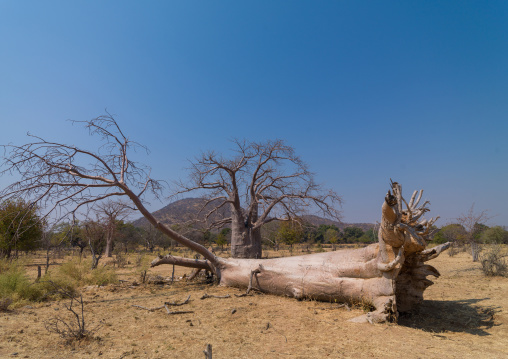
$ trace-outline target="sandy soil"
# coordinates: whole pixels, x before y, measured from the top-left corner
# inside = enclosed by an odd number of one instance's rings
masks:
[[[67,343],[57,335],[46,330],[43,322],[55,316],[68,317],[63,304],[69,301],[43,303],[17,309],[7,313],[0,313],[0,358],[204,358],[203,351],[208,343],[213,345],[213,358],[462,358],[508,358],[508,278],[486,278],[465,252],[450,258],[446,253],[431,262],[442,274],[426,292],[425,300],[419,313],[401,317],[398,324],[353,324],[347,320],[363,314],[361,306],[350,310],[333,303],[306,301],[260,294],[239,298],[234,295],[244,293],[239,289],[219,287],[201,282],[176,282],[171,285],[146,285],[132,286],[132,282],[139,279],[135,268],[120,269],[120,278],[127,281],[117,285],[83,288],[86,321],[91,326],[101,324],[93,338],[79,342]],[[138,305],[150,308],[160,306],[166,301],[181,301],[191,295],[190,302],[173,310],[193,311],[189,314],[169,315],[163,310],[148,311],[134,306]],[[150,275],[159,274],[166,277],[171,275],[171,266],[161,266],[149,271]],[[230,298],[199,299],[205,293],[218,296],[230,295]],[[177,274],[189,273],[189,269],[178,269]]]

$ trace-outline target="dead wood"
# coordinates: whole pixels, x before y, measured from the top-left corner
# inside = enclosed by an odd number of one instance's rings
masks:
[[[166,313],[169,315],[174,315],[187,314],[194,313],[194,311],[173,311]]]
[[[168,315],[176,315],[181,314],[194,313],[194,311],[170,311],[166,304],[165,304],[162,306],[150,308],[138,305],[133,305],[131,306],[146,310],[151,312],[162,309],[166,309]]]
[[[162,306],[150,308],[138,305],[133,305],[131,306],[146,310],[152,312],[158,310],[166,308],[164,307],[166,306]]]
[[[200,298],[201,300],[209,298],[217,298],[221,299],[226,298],[230,298],[231,296],[229,294],[224,296],[222,296],[208,295],[207,293],[203,293],[205,294]]]
[[[191,273],[188,278],[188,281],[192,281],[201,271],[201,268],[195,268]]]
[[[205,359],[212,359],[212,346],[211,344],[207,344],[206,348],[207,349],[203,351],[205,355]]]
[[[180,303],[174,302],[165,302],[164,304],[168,306],[181,306],[189,303],[190,299],[191,296],[189,295],[186,300]]]

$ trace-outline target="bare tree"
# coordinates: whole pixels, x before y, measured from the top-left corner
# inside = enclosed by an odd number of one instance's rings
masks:
[[[72,222],[81,209],[87,213],[100,203],[113,197],[128,198],[133,204],[153,226],[176,241],[200,254],[212,263],[216,263],[215,256],[204,247],[192,241],[156,220],[143,203],[145,196],[150,193],[154,198],[159,199],[163,188],[163,183],[150,177],[150,168],[128,159],[130,151],[137,149],[148,150],[143,146],[133,141],[124,135],[113,116],[108,114],[88,121],[73,121],[73,123],[83,124],[91,136],[101,140],[97,150],[88,150],[58,142],[54,142],[29,134],[33,141],[24,145],[3,145],[5,153],[1,174],[20,177],[17,181],[0,191],[0,200],[15,198],[23,198],[32,203],[38,203],[45,214],[41,215],[42,220],[53,215],[57,218],[72,217]]]
[[[117,221],[125,219],[131,212],[136,209],[131,207],[123,201],[118,201],[108,200],[102,202],[98,204],[96,211],[102,215],[106,216],[106,240],[105,257],[112,257],[113,246],[116,233]]]
[[[156,220],[143,203],[143,197],[148,191],[158,197],[162,184],[149,178],[149,170],[129,160],[127,151],[135,144],[122,133],[113,117],[107,115],[84,123],[92,135],[98,135],[105,143],[97,152],[89,151],[72,146],[48,141],[35,137],[35,142],[20,146],[6,146],[8,154],[5,158],[2,173],[21,175],[20,179],[0,192],[0,200],[19,197],[38,203],[46,210],[45,217],[56,211],[61,215],[66,212],[73,216],[82,209],[114,196],[126,196],[151,224],[163,233],[181,244],[202,255],[205,259],[193,259],[176,257],[169,255],[155,259],[151,265],[171,264],[207,270],[215,274],[222,285],[244,287],[274,294],[331,301],[351,301],[370,302],[376,309],[359,319],[364,321],[377,322],[396,320],[398,311],[410,311],[423,300],[423,291],[432,283],[425,278],[429,275],[439,276],[437,270],[424,262],[436,257],[448,247],[449,242],[431,249],[426,249],[426,242],[432,239],[431,228],[436,219],[426,220],[422,217],[428,210],[426,202],[418,206],[423,192],[415,192],[408,204],[403,198],[400,185],[392,183],[393,195],[389,190],[382,207],[382,218],[378,236],[378,243],[360,249],[311,254],[303,256],[268,259],[245,259],[217,257],[203,246],[189,239]],[[265,186],[279,178],[282,188],[293,188],[290,178],[273,177],[271,168],[263,170],[258,159],[254,177],[263,179],[257,186]],[[288,215],[296,211],[291,203],[284,206]],[[325,196],[320,203],[326,211],[329,196]],[[259,195],[269,200],[269,194],[262,191]],[[278,202],[271,202],[275,208],[285,197]],[[305,199],[302,194],[295,199]],[[259,206],[259,202],[255,202],[254,207]],[[307,191],[315,189],[312,185]]]
[[[91,269],[96,269],[104,251],[106,245],[107,231],[108,224],[97,221],[89,220],[83,224],[83,229],[84,235],[89,247],[92,256],[92,260]]]
[[[305,164],[295,153],[294,149],[280,140],[259,143],[235,140],[234,156],[230,158],[211,152],[204,153],[191,164],[190,181],[179,181],[177,194],[205,190],[207,200],[201,211],[205,212],[205,217],[210,223],[210,227],[220,228],[226,225],[231,225],[232,232],[231,247],[232,256],[236,258],[261,258],[261,226],[274,220],[287,221],[302,215],[302,211],[311,207],[319,209],[323,215],[337,219],[341,218],[337,209],[342,199],[333,191],[324,189],[314,181],[314,177]],[[217,218],[217,213],[226,206],[230,206],[230,216],[225,218]],[[214,205],[210,210],[209,205]]]
[[[472,258],[474,263],[479,260],[480,247],[476,238],[479,233],[480,225],[489,220],[488,212],[486,211],[475,212],[473,203],[468,212],[462,215],[456,219],[458,223],[464,227],[466,240],[470,245]]]

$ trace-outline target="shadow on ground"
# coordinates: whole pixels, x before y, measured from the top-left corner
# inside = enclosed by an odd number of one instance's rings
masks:
[[[500,324],[495,324],[495,319],[496,313],[500,312],[501,308],[496,306],[486,306],[479,303],[490,298],[485,298],[481,299],[475,299],[448,301],[425,300],[417,312],[413,313],[404,313],[399,316],[398,324],[400,325],[435,333],[456,332],[462,332],[482,336],[490,335],[486,330]]]

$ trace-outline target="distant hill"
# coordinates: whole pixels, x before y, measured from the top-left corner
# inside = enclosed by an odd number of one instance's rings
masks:
[[[204,210],[203,207],[207,201],[202,198],[185,198],[171,203],[164,207],[152,213],[158,221],[164,224],[169,225],[193,221],[198,219],[203,220],[208,212],[213,209],[214,205],[219,203],[219,201],[211,202]],[[230,211],[229,206],[224,206],[217,214],[212,217],[217,218],[222,218],[230,216]],[[143,217],[133,221],[133,225],[140,227],[145,227],[148,225],[148,221]]]
[[[205,214],[213,208],[213,205],[218,203],[218,201],[208,205],[206,209],[202,211],[199,217],[197,215],[205,203],[205,200],[201,198],[187,198],[178,200],[152,213],[156,219],[165,224],[170,225],[192,221],[198,219],[204,219]],[[302,217],[311,224],[318,226],[322,224],[327,225],[334,225],[341,229],[352,226],[360,228],[365,231],[374,227],[374,224],[368,223],[344,223],[321,217],[314,215],[306,215]],[[222,218],[230,216],[230,210],[229,206],[224,206],[214,218]],[[133,221],[134,226],[145,227],[148,225],[148,221],[143,217]]]

